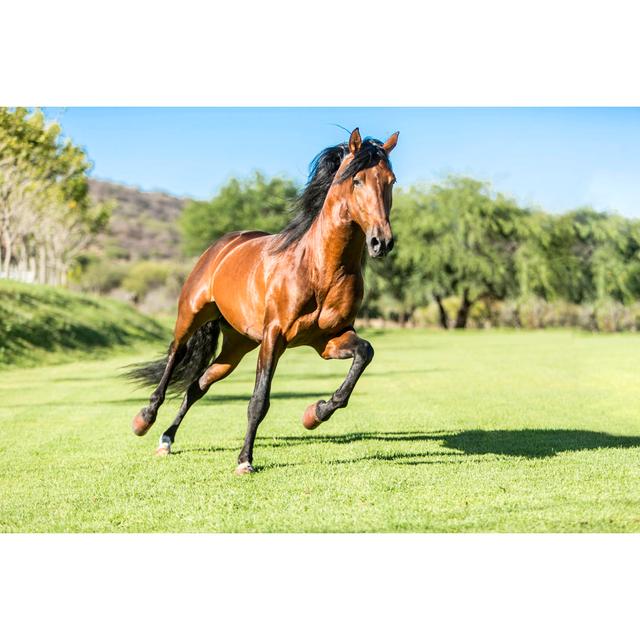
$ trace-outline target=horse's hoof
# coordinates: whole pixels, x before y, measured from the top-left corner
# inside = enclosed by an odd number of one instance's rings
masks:
[[[154,422],[144,418],[144,408],[136,416],[133,420],[132,425],[132,430],[135,435],[140,436],[144,436],[148,432]]]
[[[319,401],[308,406],[303,415],[302,420],[302,424],[306,429],[311,430],[315,429],[321,422],[316,413],[316,409],[320,401]]]
[[[249,462],[240,463],[236,468],[234,472],[236,476],[240,476],[250,474],[255,472],[255,470]]]
[[[160,457],[168,456],[171,452],[170,450],[170,446],[165,444],[161,444],[156,448],[155,452],[155,456]]]

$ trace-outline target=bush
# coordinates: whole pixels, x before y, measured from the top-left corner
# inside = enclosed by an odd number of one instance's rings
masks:
[[[133,301],[143,310],[148,313],[169,312],[175,311],[176,302],[183,284],[190,270],[190,265],[179,264],[171,262],[145,261],[134,264],[122,282],[122,289],[127,292],[133,297]]]
[[[626,307],[617,301],[610,300],[606,300],[599,303],[595,309],[595,323],[596,327],[599,331],[608,332],[635,330],[637,317],[633,310]]]
[[[486,301],[481,299],[474,304],[471,308],[468,319],[468,326],[475,328],[490,328],[496,324],[493,315],[491,307]],[[457,306],[460,306],[460,301]]]
[[[469,328],[487,328],[496,327],[534,329],[557,328],[579,328],[590,331],[612,332],[640,330],[640,302],[627,306],[613,300],[603,300],[594,305],[586,304],[580,305],[561,300],[551,302],[537,297],[529,297],[524,299],[487,302],[479,301],[472,307],[468,323]],[[435,328],[440,327],[439,310],[435,302],[414,310],[413,319],[414,326]],[[443,301],[452,323],[454,321],[460,302],[459,298],[451,297]]]
[[[150,261],[145,261],[134,264],[127,274],[122,283],[123,288],[134,296],[134,302],[140,302],[151,290],[159,288],[166,284],[171,272],[170,264],[166,263]]]
[[[70,274],[70,284],[84,292],[91,293],[105,294],[109,293],[120,286],[127,272],[127,267],[124,263],[114,262],[97,255],[83,255],[77,262]]]
[[[518,305],[516,301],[508,300],[506,301],[499,301],[493,304],[493,320],[494,326],[503,327],[512,327],[516,328],[521,326],[521,322],[520,318]]]

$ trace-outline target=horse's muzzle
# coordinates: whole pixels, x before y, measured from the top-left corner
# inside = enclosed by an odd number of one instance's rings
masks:
[[[392,235],[387,239],[381,236],[371,235],[367,240],[367,245],[369,254],[372,258],[376,258],[385,256],[393,249],[394,243],[394,239]]]

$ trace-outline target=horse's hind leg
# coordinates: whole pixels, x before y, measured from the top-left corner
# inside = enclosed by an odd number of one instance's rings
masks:
[[[141,410],[135,417],[132,424],[132,428],[135,434],[139,436],[145,435],[154,423],[156,419],[158,410],[164,400],[167,387],[174,369],[181,361],[184,356],[186,349],[186,340],[178,342],[174,339],[171,344],[164,371],[160,380],[156,388],[149,399],[149,404]]]
[[[241,335],[225,323],[222,324],[223,342],[220,353],[200,378],[192,383],[185,394],[182,404],[174,420],[167,430],[162,435],[156,453],[158,455],[166,455],[170,453],[171,447],[175,440],[176,433],[184,417],[192,405],[205,395],[211,385],[228,376],[237,366],[245,355],[258,346],[258,344]]]
[[[344,359],[353,358],[353,362],[347,375],[341,386],[336,390],[328,401],[321,400],[309,406],[304,413],[302,421],[305,428],[314,429],[322,422],[328,420],[337,409],[346,407],[351,394],[359,378],[372,359],[374,354],[371,344],[358,336],[354,330],[350,330],[323,343],[314,346],[324,359]]]
[[[132,428],[135,434],[139,436],[144,436],[155,422],[159,408],[165,399],[165,395],[175,369],[183,359],[187,351],[187,344],[190,338],[203,324],[220,314],[215,303],[210,303],[194,314],[186,303],[180,305],[174,332],[174,338],[170,346],[168,355],[164,364],[164,368],[156,388],[150,397],[148,405],[139,411],[133,421]],[[158,364],[163,367],[162,363],[152,363],[152,367]]]

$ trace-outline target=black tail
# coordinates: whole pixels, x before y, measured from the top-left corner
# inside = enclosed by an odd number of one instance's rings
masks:
[[[199,328],[183,347],[183,354],[174,369],[168,387],[168,392],[177,395],[187,390],[191,383],[198,379],[209,365],[216,351],[220,332],[220,319],[215,319],[208,322]],[[165,370],[168,357],[168,355],[158,360],[134,365],[123,375],[131,380],[138,382],[140,386],[157,386]]]

